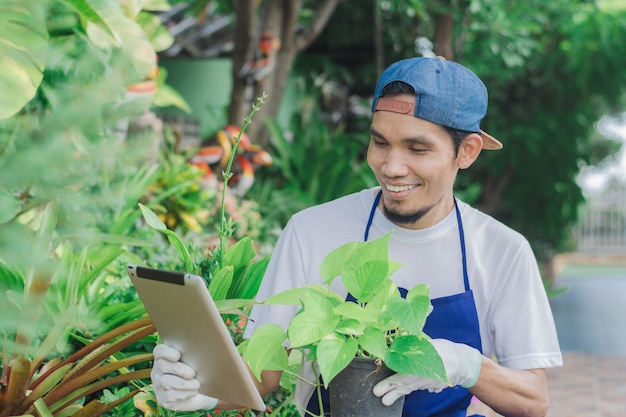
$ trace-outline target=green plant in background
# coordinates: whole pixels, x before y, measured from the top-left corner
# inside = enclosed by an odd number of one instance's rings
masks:
[[[257,256],[251,239],[247,236],[241,239],[231,247],[230,253],[227,252],[229,240],[233,235],[235,226],[232,217],[227,216],[226,206],[228,187],[223,185],[221,195],[219,213],[219,222],[217,229],[219,244],[209,263],[214,265],[217,275],[211,281],[209,289],[213,288],[216,292],[211,292],[213,297],[218,300],[228,297],[240,296],[242,292],[247,294],[251,291],[243,291],[247,284],[245,277],[240,276],[237,281],[233,283],[234,266],[246,266]],[[204,270],[194,262],[194,259],[183,239],[174,231],[169,229],[154,211],[144,204],[139,204],[144,219],[150,227],[164,234],[168,240],[177,250],[183,263],[184,271],[191,273],[212,275],[215,271],[209,270]],[[231,170],[232,164],[237,152],[237,148],[246,127],[251,121],[253,115],[259,110],[265,96],[258,98],[251,111],[244,121],[244,125],[236,138],[226,169],[222,174],[225,184],[232,175]],[[253,290],[252,297],[257,293]],[[233,285],[237,290],[232,291]]]
[[[151,359],[151,354],[145,352],[128,356],[123,352],[128,346],[155,332],[148,320],[132,320],[92,340],[81,339],[86,344],[66,357],[58,353],[68,350],[67,333],[79,323],[89,324],[89,318],[96,318],[84,303],[85,299],[78,296],[87,292],[82,288],[88,281],[68,281],[73,277],[78,278],[85,265],[78,262],[66,262],[71,256],[64,255],[60,260],[62,268],[54,269],[35,265],[24,274],[0,261],[0,281],[5,286],[0,307],[2,315],[3,351],[2,364],[3,386],[0,392],[0,413],[2,417],[25,414],[52,415],[70,415],[82,411],[82,415],[97,416],[119,403],[104,404],[95,399],[84,405],[80,400],[104,388],[147,377],[150,371],[133,368]],[[55,234],[58,218],[58,206],[52,203],[47,205],[41,217],[41,226],[37,233],[38,245],[54,248]],[[87,257],[84,251],[76,255],[85,262]],[[107,264],[94,265],[95,272]],[[129,397],[124,397],[119,401],[125,401],[138,391],[134,391]],[[61,251],[72,252],[66,248]],[[53,254],[50,259],[52,265]]]
[[[317,380],[305,382],[318,386],[317,377],[321,376],[322,384],[327,387],[330,381],[356,357],[367,357],[381,360],[392,370],[447,382],[447,376],[440,357],[422,330],[432,308],[427,284],[419,284],[408,291],[406,298],[402,298],[400,291],[390,277],[401,265],[388,258],[389,234],[382,238],[366,242],[354,242],[343,245],[329,253],[322,262],[320,272],[324,285],[311,285],[287,290],[269,297],[262,303],[299,306],[298,312],[291,321],[286,332],[280,325],[266,324],[257,328],[251,338],[240,346],[244,358],[258,379],[264,369],[277,369],[286,372],[292,372],[288,354],[298,353],[310,363]],[[331,289],[333,281],[339,278],[356,301],[346,300]]]
[[[292,117],[289,128],[282,130],[276,121],[269,121],[268,126],[271,136],[271,151],[274,162],[272,166],[260,171],[258,175],[259,185],[250,190],[250,197],[258,202],[262,215],[266,222],[274,222],[266,227],[281,229],[295,212],[315,204],[326,202],[344,195],[375,185],[375,180],[364,157],[370,137],[360,132],[352,133],[344,131],[342,126],[331,129],[323,119],[320,108],[319,91],[308,85],[306,79],[303,77],[298,79],[298,85],[303,97],[298,101],[299,108]]]
[[[0,101],[0,284],[1,345],[0,414],[6,416],[27,413],[58,416],[80,414],[94,417],[135,395],[148,374],[150,335],[155,332],[148,320],[140,320],[146,311],[121,279],[119,263],[132,256],[132,250],[148,244],[155,232],[134,232],[141,214],[136,211],[137,202],[158,174],[150,158],[159,138],[153,130],[131,131],[125,127],[147,111],[153,91],[141,99],[131,87],[146,82],[150,85],[156,62],[155,50],[168,46],[168,35],[147,11],[157,2],[102,2],[93,0],[10,0],[0,3],[0,85],[7,87]],[[97,400],[98,392],[107,387],[127,386],[130,382],[135,388],[109,406]]]
[[[184,271],[200,275],[205,278],[210,293],[230,330],[235,343],[241,343],[243,331],[246,324],[249,308],[256,302],[255,298],[269,260],[269,256],[258,257],[253,241],[248,235],[238,239],[231,245],[231,239],[234,234],[236,223],[227,211],[228,187],[224,186],[221,193],[219,212],[219,223],[216,228],[219,238],[219,246],[208,256],[192,244],[186,244],[176,231],[170,229],[152,209],[141,203],[139,205],[143,218],[148,226],[164,235],[178,253]],[[258,97],[237,136],[226,169],[222,174],[225,184],[232,174],[231,169],[233,161],[236,155],[239,142],[253,116],[260,108],[266,95]],[[157,412],[164,415],[177,414],[155,406],[155,400],[148,396],[152,406],[148,406],[151,412]],[[276,406],[275,414],[289,405],[284,401],[276,401],[275,395],[267,401]],[[216,415],[238,415],[236,411],[228,412],[215,412]],[[245,415],[253,415],[252,410],[244,410]],[[289,395],[283,391],[276,395]],[[200,259],[196,259],[199,251]]]

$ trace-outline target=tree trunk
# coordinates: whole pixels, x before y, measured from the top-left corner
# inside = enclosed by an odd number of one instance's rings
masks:
[[[308,27],[298,27],[298,21],[302,6],[302,0],[268,0],[264,1],[259,25],[255,24],[255,16],[249,13],[259,14],[255,7],[251,5],[256,3],[249,0],[237,0],[236,19],[235,49],[233,53],[233,87],[229,112],[229,123],[240,126],[257,98],[266,93],[267,97],[259,112],[255,114],[253,121],[247,132],[252,141],[266,147],[269,141],[269,134],[265,126],[265,119],[276,117],[286,85],[296,57],[314,41],[324,28],[340,0],[324,0],[319,4],[313,20]],[[241,68],[253,59],[258,35],[263,32],[271,32],[279,41],[279,48],[275,53],[272,70],[264,78],[249,85],[240,76]]]
[[[256,22],[255,18],[257,10],[256,2],[245,0],[237,0],[235,4],[234,48],[232,56],[232,71],[233,87],[231,93],[231,102],[228,115],[228,123],[237,126],[242,126],[244,115],[248,106],[245,102],[245,95],[246,85],[245,81],[241,80],[240,72],[245,63],[251,60],[256,46],[255,41]]]
[[[503,199],[503,194],[512,179],[514,172],[514,168],[509,165],[505,168],[504,172],[496,177],[492,174],[487,177],[484,183],[483,191],[477,204],[483,212],[493,215],[498,209]]]
[[[435,51],[436,55],[441,56],[449,60],[454,60],[454,55],[452,45],[454,21],[453,15],[450,12],[445,14],[442,14],[437,17],[437,24],[435,38]]]

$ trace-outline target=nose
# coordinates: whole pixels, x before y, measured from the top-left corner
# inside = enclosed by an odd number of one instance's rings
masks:
[[[381,167],[381,171],[385,176],[392,177],[399,177],[408,175],[409,169],[405,159],[405,155],[400,150],[394,149],[390,149],[387,153],[384,161]]]

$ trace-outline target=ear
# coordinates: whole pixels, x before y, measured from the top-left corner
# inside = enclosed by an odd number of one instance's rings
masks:
[[[457,159],[457,163],[460,169],[465,169],[471,166],[481,152],[483,143],[482,139],[480,135],[476,133],[471,133],[464,139],[460,145],[458,154]]]

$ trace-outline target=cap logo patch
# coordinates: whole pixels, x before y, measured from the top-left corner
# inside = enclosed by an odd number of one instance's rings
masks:
[[[389,111],[404,114],[413,114],[414,103],[386,98],[379,98],[376,105],[375,110],[378,111]]]

